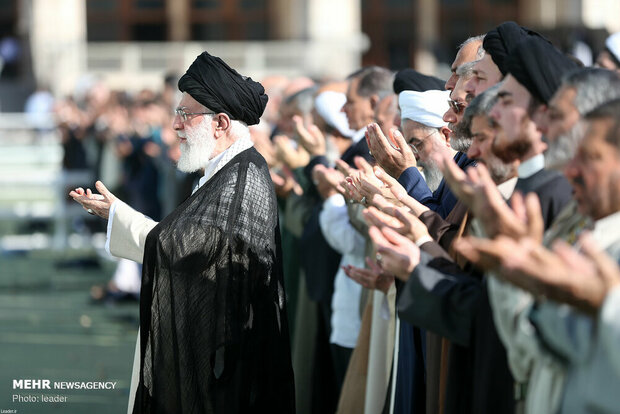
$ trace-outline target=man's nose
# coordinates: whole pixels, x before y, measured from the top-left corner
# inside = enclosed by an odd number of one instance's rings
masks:
[[[172,126],[174,130],[182,130],[184,126],[181,118],[177,113],[173,119],[173,126]]]
[[[443,116],[443,121],[449,123],[456,123],[457,119],[456,113],[454,112],[452,108],[451,108],[447,110]]]
[[[472,159],[476,159],[480,158],[481,152],[478,145],[474,143],[472,143],[469,148],[467,152],[467,158]]]

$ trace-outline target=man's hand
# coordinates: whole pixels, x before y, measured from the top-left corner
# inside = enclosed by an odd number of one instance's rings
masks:
[[[365,204],[372,204],[373,197],[376,195],[380,195],[389,202],[399,205],[401,204],[393,195],[391,189],[375,176],[375,171],[371,165],[361,157],[355,157],[355,164],[359,169],[352,173],[351,176],[353,184],[366,202]]]
[[[384,197],[389,200],[393,198],[399,202],[394,204],[400,203],[408,207],[415,216],[419,217],[424,212],[429,210],[429,208],[425,206],[407,194],[406,190],[396,179],[392,177],[379,167],[375,167],[374,172],[375,176],[382,181],[391,192],[394,197]]]
[[[335,194],[345,192],[345,190],[342,186],[342,182],[344,181],[344,176],[338,171],[332,168],[328,168],[321,164],[317,164],[312,171],[312,179],[319,193],[324,200]]]
[[[405,140],[401,133],[395,128],[390,130],[391,134],[390,141],[386,138],[378,125],[374,123],[367,126],[366,137],[369,148],[373,156],[379,165],[389,174],[394,178],[398,178],[407,168],[416,166],[417,162],[412,150]]]
[[[282,198],[286,198],[293,192],[298,195],[303,195],[303,190],[297,182],[294,177],[291,171],[286,167],[276,173],[276,172],[270,170],[270,175],[274,184],[275,190],[278,197]]]
[[[493,274],[537,296],[543,296],[556,301],[569,304],[587,313],[594,314],[598,311],[609,291],[620,284],[620,271],[617,264],[597,247],[589,235],[585,234],[579,239],[582,246],[582,255],[562,241],[557,241],[551,251],[542,246],[538,241],[527,237],[517,241],[507,237],[501,236],[494,240],[474,238],[470,237],[458,241],[458,249],[464,256],[485,268],[497,270]]]
[[[100,194],[93,194],[89,187],[85,192],[83,188],[79,188],[72,190],[69,194],[75,201],[82,205],[85,210],[91,214],[96,215],[105,219],[109,219],[109,211],[112,204],[117,199],[104,185],[101,181],[97,181],[95,185]]]
[[[514,210],[510,208],[499,192],[486,167],[482,164],[468,168],[467,172],[462,171],[450,157],[443,154],[436,154],[435,157],[449,187],[460,200],[467,205],[483,226],[487,236],[493,238],[499,234],[518,239],[527,235],[542,240],[543,226],[540,205],[535,194],[528,194],[524,203],[518,194],[513,195],[512,201]]]
[[[375,246],[377,252],[376,259],[376,264],[385,271],[394,275],[403,281],[407,281],[411,273],[419,263],[420,259],[420,251],[417,245],[405,237],[393,230],[385,227],[380,229],[372,225],[369,230],[369,234]]]
[[[293,170],[300,167],[306,166],[310,160],[310,155],[303,148],[299,147],[295,149],[291,140],[291,139],[284,135],[279,135],[274,138],[276,149],[277,158],[282,162]]]
[[[295,132],[298,137],[298,141],[308,153],[312,156],[325,155],[326,151],[326,141],[324,136],[316,125],[311,125],[307,128],[303,125],[303,120],[301,116],[296,115],[292,118],[295,128]]]
[[[350,265],[344,266],[342,268],[346,275],[367,289],[379,290],[386,294],[394,281],[394,276],[389,274],[385,274],[378,265],[367,258],[366,261],[369,267],[368,269],[359,268]]]
[[[373,207],[364,211],[364,216],[369,225],[373,225],[379,227],[388,227],[401,235],[406,237],[414,243],[422,237],[430,237],[427,227],[414,215],[409,212],[406,208],[395,208],[392,212],[394,216],[385,213]]]

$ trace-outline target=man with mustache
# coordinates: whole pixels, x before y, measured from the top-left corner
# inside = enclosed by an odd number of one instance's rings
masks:
[[[181,157],[177,168],[185,171],[204,170],[205,174],[193,194],[160,223],[155,223],[116,198],[101,182],[96,182],[101,197],[79,189],[69,194],[86,209],[108,220],[109,250],[114,255],[143,263],[140,330],[130,394],[129,412],[136,413],[191,412],[234,413],[295,412],[295,402],[283,277],[279,227],[275,193],[266,162],[254,148],[249,134],[248,125],[257,124],[267,102],[262,85],[238,73],[220,59],[205,52],[198,57],[179,81],[179,88],[183,94],[172,125],[181,140]]]

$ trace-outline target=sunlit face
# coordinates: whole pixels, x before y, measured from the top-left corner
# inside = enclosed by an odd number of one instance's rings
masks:
[[[489,154],[491,154],[491,148],[496,132],[489,122],[487,116],[481,115],[472,118],[470,128],[472,140],[472,143],[467,153],[467,157],[471,159],[479,159],[484,161],[489,158]]]
[[[578,204],[579,212],[596,220],[603,218],[620,210],[620,153],[617,147],[607,142],[605,138],[613,124],[613,120],[594,120],[589,123],[585,137],[579,145],[575,158],[565,167],[565,174],[572,184],[574,191],[574,197]]]
[[[388,95],[378,102],[375,109],[375,118],[378,125],[381,129],[384,134],[387,135],[392,127],[399,125],[395,122],[398,120],[397,101],[397,95]]]
[[[467,93],[472,96],[477,96],[492,86],[498,83],[502,80],[502,73],[492,59],[488,52],[484,57],[475,64],[473,68],[473,76],[468,80],[464,86]]]
[[[451,66],[451,71],[452,73],[450,77],[446,82],[445,89],[450,91],[454,89],[459,77],[456,73],[458,67],[465,63],[472,62],[476,59],[478,49],[481,45],[481,41],[474,41],[476,42],[471,42],[464,46],[458,51],[454,61]]]
[[[359,130],[365,127],[374,121],[374,110],[371,101],[371,97],[366,97],[360,96],[357,92],[360,79],[358,78],[354,78],[350,80],[347,90],[346,97],[347,99],[345,104],[342,109],[348,117],[349,127],[353,130]]]
[[[404,140],[411,146],[419,165],[423,168],[427,184],[432,190],[436,189],[443,177],[432,156],[439,151],[449,151],[449,144],[441,133],[435,129],[431,131],[423,126],[409,119],[404,119],[401,123]]]
[[[185,172],[193,172],[205,167],[210,159],[215,149],[216,144],[216,140],[213,133],[213,116],[209,114],[199,114],[205,112],[210,112],[188,94],[184,93],[177,109],[183,109],[184,113],[196,115],[188,115],[186,121],[177,114],[173,121],[173,128],[176,132],[180,140],[180,156],[177,165],[178,169]]]
[[[552,142],[562,135],[567,133],[579,120],[579,113],[575,105],[575,100],[577,92],[575,88],[566,86],[559,89],[548,104],[546,128],[544,132],[545,137],[548,141]]]
[[[528,113],[531,96],[525,87],[518,83],[512,75],[507,75],[498,93],[498,98],[496,103],[490,111],[490,116],[498,124],[499,128],[493,144],[493,152],[505,162],[509,162],[520,158],[530,151],[532,144],[536,139],[540,139],[540,133]]]
[[[514,175],[515,169],[513,165],[505,163],[496,156],[492,150],[492,145],[496,135],[496,130],[489,121],[489,117],[485,115],[473,116],[470,127],[472,142],[467,153],[468,158],[478,160],[486,165],[494,181],[499,184]]]

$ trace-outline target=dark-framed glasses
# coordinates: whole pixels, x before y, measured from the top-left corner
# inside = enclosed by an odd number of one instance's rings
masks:
[[[456,101],[449,98],[448,103],[450,107],[456,114],[460,114],[466,107],[467,106],[465,103]]]
[[[198,115],[217,114],[214,112],[205,112],[193,113],[189,113],[185,111],[185,108],[179,108],[175,110],[175,114],[180,117],[183,121],[183,122],[187,122],[188,116],[196,115]]]

